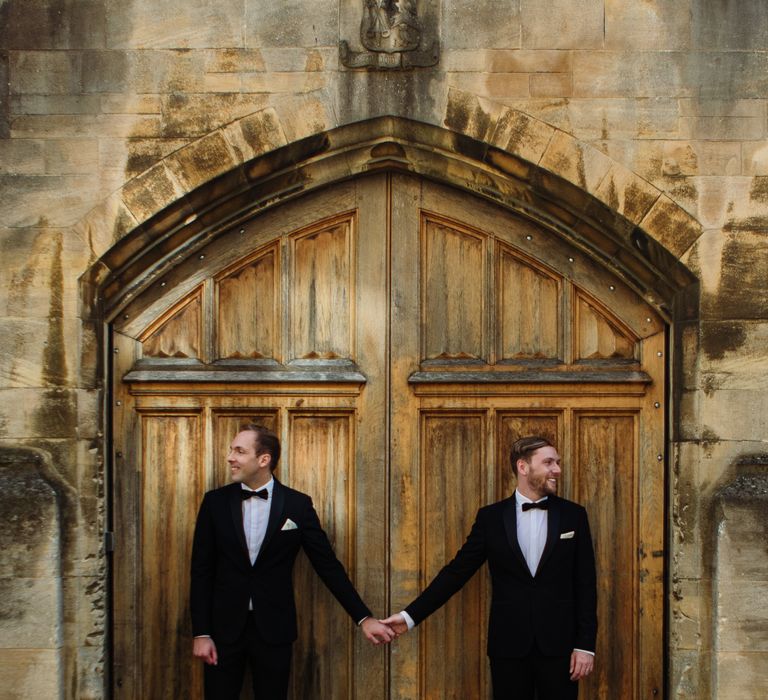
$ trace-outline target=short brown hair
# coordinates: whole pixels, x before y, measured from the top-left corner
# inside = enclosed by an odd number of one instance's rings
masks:
[[[256,423],[247,423],[241,426],[240,431],[250,431],[254,433],[255,446],[257,455],[264,454],[270,454],[270,459],[269,469],[273,472],[276,468],[280,458],[281,450],[280,442],[276,434],[264,426]]]
[[[535,451],[543,447],[549,446],[553,446],[552,442],[543,437],[537,436],[529,436],[518,439],[514,442],[510,451],[510,460],[513,473],[517,476],[517,462],[521,459],[528,462]]]

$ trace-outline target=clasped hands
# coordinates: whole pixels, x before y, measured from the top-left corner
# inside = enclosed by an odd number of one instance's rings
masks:
[[[360,625],[365,636],[372,644],[377,645],[384,643],[389,643],[408,630],[407,624],[401,614],[397,613],[384,620],[379,620],[372,617],[366,618]]]

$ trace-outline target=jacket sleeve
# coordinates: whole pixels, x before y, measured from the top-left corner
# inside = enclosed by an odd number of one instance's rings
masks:
[[[192,636],[208,635],[212,634],[212,614],[214,585],[216,570],[215,543],[215,536],[211,514],[209,493],[205,495],[198,513],[195,527],[191,557],[190,596],[190,604],[192,620]]]
[[[486,530],[479,511],[472,528],[465,542],[451,561],[446,565],[441,570],[427,587],[405,610],[417,624],[427,617],[439,608],[461,589],[487,559],[487,545]]]
[[[593,546],[587,514],[585,508],[580,508],[579,532],[584,534],[578,538],[578,549],[574,574],[574,580],[576,600],[576,637],[574,647],[580,649],[594,652],[596,645],[597,621],[597,592],[595,559]]]
[[[328,538],[320,523],[318,516],[312,503],[311,498],[307,497],[302,513],[302,525],[300,529],[302,533],[302,545],[313,567],[325,585],[339,602],[355,623],[359,623],[363,618],[372,616],[371,612],[358,594],[341,563],[335,554]]]

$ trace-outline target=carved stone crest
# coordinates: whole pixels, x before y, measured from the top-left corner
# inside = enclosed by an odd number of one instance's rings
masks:
[[[359,26],[360,42],[365,51],[353,51],[346,40],[339,41],[340,59],[344,65],[351,68],[398,69],[420,66],[431,66],[437,63],[439,56],[439,42],[434,38],[426,49],[419,49],[424,46],[427,33],[434,36],[435,28],[425,24],[424,18],[419,16],[419,0],[357,0],[362,6],[362,14]]]

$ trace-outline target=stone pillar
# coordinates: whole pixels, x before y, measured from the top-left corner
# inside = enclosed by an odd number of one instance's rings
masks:
[[[755,700],[768,697],[768,468],[768,459],[760,457],[747,467],[758,468],[754,474],[742,474],[725,486],[718,495],[715,504],[716,541],[713,589],[715,614],[714,619],[714,678],[715,696],[720,700]]]
[[[0,601],[0,700],[10,700],[36,698],[56,699],[64,696],[63,673],[62,623],[61,510],[59,494],[52,484],[42,476],[40,467],[44,459],[43,455],[33,450],[0,447]]]

